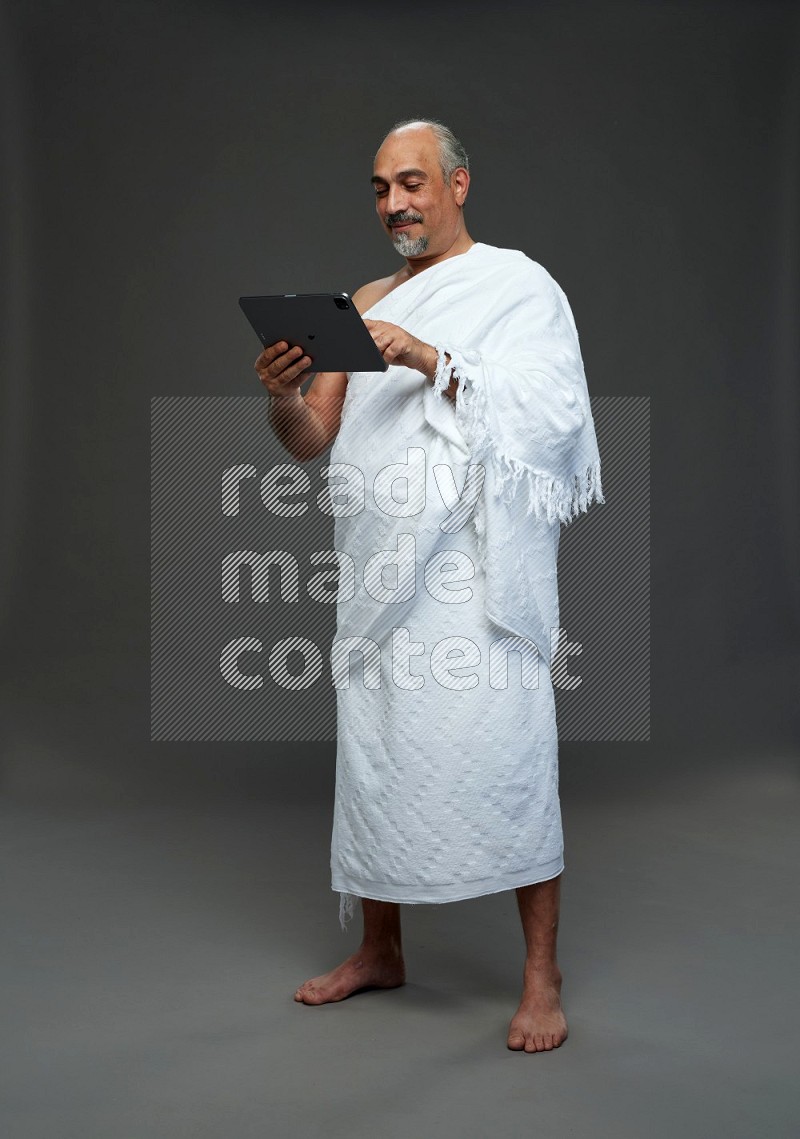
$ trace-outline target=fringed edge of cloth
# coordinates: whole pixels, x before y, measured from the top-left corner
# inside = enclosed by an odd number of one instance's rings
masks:
[[[450,352],[436,344],[437,366],[433,382],[433,393],[442,399],[452,379],[458,380],[457,398],[458,413],[463,419],[472,451],[472,462],[480,462],[488,453],[493,464],[500,496],[509,505],[521,486],[527,495],[527,515],[534,513],[538,519],[546,518],[548,522],[569,523],[581,513],[586,513],[591,502],[604,503],[599,458],[564,478],[542,475],[524,463],[497,450],[487,425],[489,420],[488,408],[482,384],[472,382],[468,371],[454,361]],[[452,357],[449,365],[445,360],[445,351]],[[479,533],[482,528],[477,518]]]
[[[358,896],[344,891],[340,891],[339,919],[342,932],[346,932],[346,922],[353,917],[355,910],[355,906]]]

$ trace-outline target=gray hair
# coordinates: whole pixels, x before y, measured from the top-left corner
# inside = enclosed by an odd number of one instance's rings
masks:
[[[390,129],[387,136],[403,127],[414,125],[425,125],[431,128],[437,140],[439,152],[439,159],[444,181],[448,186],[454,170],[463,166],[469,173],[469,159],[463,144],[444,123],[434,119],[415,118],[396,122]]]

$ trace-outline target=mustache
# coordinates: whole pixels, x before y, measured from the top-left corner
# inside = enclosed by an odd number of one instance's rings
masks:
[[[404,216],[389,216],[387,219],[387,225],[391,226],[405,222],[418,222],[422,220],[421,218]]]

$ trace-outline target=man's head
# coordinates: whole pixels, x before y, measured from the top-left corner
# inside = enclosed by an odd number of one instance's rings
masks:
[[[463,230],[463,208],[469,185],[468,158],[461,143],[444,124],[437,121],[415,119],[395,124],[385,138],[375,157],[373,179],[378,215],[389,233],[398,252],[407,258],[424,254],[433,255],[448,251]],[[402,228],[397,227],[404,221],[414,223]]]

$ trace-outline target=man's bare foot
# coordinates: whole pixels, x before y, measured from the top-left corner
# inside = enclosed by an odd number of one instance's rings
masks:
[[[343,1000],[353,993],[365,988],[394,988],[406,983],[405,966],[402,955],[388,955],[360,948],[332,971],[307,981],[296,990],[293,998],[299,1002],[315,1005]]]
[[[557,967],[536,968],[525,966],[524,985],[521,1003],[510,1024],[507,1045],[509,1049],[530,1052],[549,1050],[559,1047],[568,1035],[567,1024],[561,1005],[560,997],[562,977]]]

